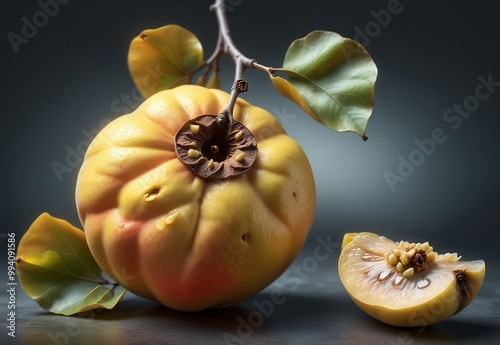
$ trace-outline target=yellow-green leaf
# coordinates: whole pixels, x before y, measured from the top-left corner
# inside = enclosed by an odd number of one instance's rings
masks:
[[[208,80],[206,87],[208,88],[221,89],[221,84],[219,74],[217,70],[213,70],[215,71],[213,72]]]
[[[315,120],[322,124],[321,120],[314,114],[314,113],[309,107],[300,94],[287,80],[282,78],[278,76],[275,76],[269,73],[272,82],[276,88],[284,97],[288,98],[293,101],[298,105],[309,115]]]
[[[144,31],[131,42],[128,55],[128,64],[131,75],[135,84],[143,96],[147,98],[161,90],[173,88],[180,85],[189,84],[193,73],[204,64],[203,57],[203,51],[201,43],[193,33],[177,25],[168,25],[155,29],[149,29]]]
[[[94,259],[86,243],[84,232],[61,219],[54,218],[47,213],[42,213],[32,224],[19,243],[17,254],[16,268],[21,285],[25,292],[32,298],[44,309],[58,314],[69,315],[96,308],[102,308],[111,309],[116,305],[126,292],[122,287],[103,278],[101,269]]]
[[[288,81],[271,75],[273,83],[282,94],[295,102],[316,120],[334,130],[341,132],[352,131],[366,139],[365,134],[366,127],[373,110],[374,98],[374,87],[377,76],[377,67],[363,46],[352,40],[332,32],[322,31],[315,31],[302,38],[294,41],[287,51],[282,68],[273,69],[273,72],[282,72],[288,75]]]
[[[200,75],[196,82],[196,85],[201,86],[205,86],[207,81],[206,74],[201,74],[203,75]]]

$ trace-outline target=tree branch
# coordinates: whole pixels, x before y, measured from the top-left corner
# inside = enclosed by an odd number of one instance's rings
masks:
[[[254,67],[253,64],[256,61],[247,57],[241,53],[232,40],[226,16],[225,5],[224,0],[217,0],[214,4],[210,6],[210,10],[215,12],[219,28],[219,35],[216,49],[212,55],[207,61],[207,63],[211,63],[217,60],[221,54],[226,54],[235,62],[235,76],[229,100],[227,104],[217,119],[217,123],[222,126],[232,123],[233,119],[233,112],[236,101],[238,97],[242,92],[246,92],[248,88],[248,83],[244,80],[243,75],[245,69]]]

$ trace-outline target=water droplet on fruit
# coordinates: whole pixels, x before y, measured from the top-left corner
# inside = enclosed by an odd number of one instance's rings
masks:
[[[422,279],[417,282],[417,288],[422,289],[423,289],[429,286],[431,282],[430,279]]]
[[[122,223],[120,223],[119,226],[119,228],[124,228],[124,224]]]
[[[161,219],[156,222],[156,226],[158,231],[163,231],[166,227],[166,222],[165,224],[164,219]]]
[[[166,229],[168,225],[172,224],[180,214],[180,210],[176,209],[174,209],[169,212],[166,216],[160,219],[156,222],[156,226],[158,231],[162,231]]]
[[[367,261],[379,261],[383,259],[383,257],[374,255],[369,253],[364,253],[362,257],[362,260]]]
[[[180,210],[176,209],[171,211],[170,211],[168,215],[164,218],[165,223],[169,225],[173,223],[176,219],[180,213]]]
[[[380,272],[377,276],[377,279],[380,281],[385,281],[389,279],[393,274],[394,272],[393,270],[385,269],[384,270]]]

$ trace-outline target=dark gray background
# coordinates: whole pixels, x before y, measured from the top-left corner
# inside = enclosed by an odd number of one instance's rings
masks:
[[[488,326],[470,325],[469,320],[486,319],[487,306],[500,306],[494,275],[499,272],[496,252],[500,225],[500,193],[497,127],[500,115],[500,86],[494,86],[484,100],[474,97],[481,76],[500,83],[500,63],[498,5],[493,1],[409,1],[273,1],[227,0],[229,22],[234,40],[242,52],[267,66],[279,67],[290,42],[316,29],[328,30],[359,40],[371,54],[379,69],[375,95],[375,108],[367,129],[368,142],[364,142],[355,134],[334,132],[313,121],[294,104],[280,96],[262,71],[249,70],[244,74],[251,84],[245,99],[268,110],[280,119],[287,132],[302,145],[310,160],[316,179],[318,198],[316,217],[309,239],[297,262],[311,256],[319,237],[340,243],[344,232],[372,231],[397,240],[430,241],[438,252],[459,252],[465,260],[486,259],[488,274],[476,308],[478,314],[468,313],[468,320],[442,325],[454,342],[468,333],[490,334]],[[173,23],[184,26],[198,36],[204,47],[206,57],[213,51],[217,33],[215,17],[208,11],[209,1],[69,1],[58,9],[16,53],[8,39],[9,33],[22,34],[23,17],[30,21],[43,9],[37,1],[7,2],[1,13],[1,54],[3,63],[1,159],[2,201],[2,258],[6,250],[6,233],[15,232],[19,239],[36,217],[45,211],[79,226],[74,200],[78,161],[71,168],[66,160],[68,152],[85,146],[86,132],[95,132],[106,118],[110,120],[132,110],[139,102],[127,69],[126,56],[130,40],[143,30]],[[338,284],[335,253],[315,270],[301,288],[302,294],[281,310],[290,324],[289,329],[274,315],[265,320],[263,328],[269,334],[256,332],[246,343],[275,339],[280,344],[279,335],[298,327],[294,317],[303,314],[323,320],[346,319],[337,314],[348,313],[349,325],[366,330],[354,339],[366,341],[361,334],[378,334],[377,343],[397,343],[397,332],[363,317],[353,305]],[[401,157],[408,160],[418,154],[415,141],[429,139],[436,128],[441,128],[447,137],[405,180],[391,189],[383,174],[397,172]],[[175,339],[188,335],[197,340],[197,329],[187,330],[207,315],[175,317],[175,313],[164,322],[164,329],[174,319],[179,324]],[[442,114],[465,102],[474,110],[459,124],[445,121]],[[315,341],[342,342],[331,333],[344,334],[333,324],[317,330]],[[27,299],[25,315],[30,324],[19,331],[29,335],[40,309]],[[224,59],[223,86],[227,91],[233,76],[231,61]],[[306,299],[322,293],[337,291],[336,302]],[[202,331],[220,341],[221,326],[209,324]],[[72,169],[58,178],[52,167],[55,161]],[[390,5],[398,3],[397,13],[377,19]],[[44,315],[44,325],[51,328],[51,322],[68,322]],[[233,317],[218,311],[218,317],[236,325]],[[428,341],[438,336],[426,329],[426,338],[410,338]],[[154,341],[163,330],[154,328],[150,341]],[[307,305],[320,311],[318,315],[305,311]],[[252,311],[252,300],[242,305]],[[2,263],[2,281],[7,277]],[[42,325],[36,338],[43,337]],[[491,319],[498,323],[498,311]],[[134,323],[144,319],[131,317]],[[328,283],[337,284],[329,290]],[[147,317],[162,317],[153,313]]]

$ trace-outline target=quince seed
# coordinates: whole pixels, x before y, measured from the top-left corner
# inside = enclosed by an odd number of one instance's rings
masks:
[[[194,124],[190,125],[190,130],[195,134],[197,134],[199,132],[200,126],[198,125],[192,125]]]
[[[403,272],[404,271],[404,267],[402,263],[400,262],[398,262],[396,267],[399,272]]]
[[[415,268],[411,267],[407,269],[403,272],[403,276],[406,278],[409,278],[413,276],[414,274],[414,269]]]
[[[404,265],[408,265],[409,261],[409,259],[406,253],[404,253],[399,257],[401,258],[399,258],[402,264]]]
[[[195,159],[199,157],[200,156],[200,152],[198,150],[190,149],[188,151],[188,156],[191,158]]]
[[[243,161],[245,157],[245,153],[243,152],[239,153],[235,158],[235,160],[239,162]]]
[[[392,253],[390,254],[389,254],[388,258],[388,262],[393,265],[396,265],[398,261],[398,258]]]

